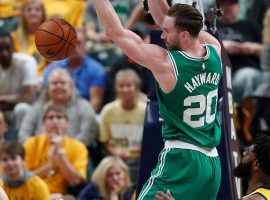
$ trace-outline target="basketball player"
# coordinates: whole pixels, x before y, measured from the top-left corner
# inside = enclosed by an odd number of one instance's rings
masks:
[[[241,178],[247,178],[249,179],[248,183],[248,187],[247,194],[242,200],[261,200],[270,199],[270,137],[266,135],[261,135],[256,138],[254,142],[244,154],[241,162],[234,170],[234,175]]]
[[[162,15],[165,22],[160,23],[163,29],[162,39],[166,42],[167,50],[156,45],[150,44],[145,44],[137,35],[130,31],[123,28],[109,0],[93,0],[96,7],[96,11],[108,37],[126,53],[133,60],[151,70],[156,80],[156,87],[160,110],[160,115],[163,120],[162,134],[165,141],[165,148],[161,151],[158,163],[151,176],[145,185],[138,198],[140,200],[145,199],[153,200],[156,192],[159,190],[164,191],[170,190],[172,196],[176,199],[186,199],[193,200],[204,199],[211,200],[216,198],[221,178],[220,163],[216,148],[220,139],[220,126],[218,117],[216,114],[217,91],[222,72],[220,54],[221,48],[219,42],[208,33],[201,31],[203,24],[203,18],[199,11],[190,5],[177,4],[169,8],[165,0],[154,0],[151,5],[156,4],[156,8],[151,10]]]

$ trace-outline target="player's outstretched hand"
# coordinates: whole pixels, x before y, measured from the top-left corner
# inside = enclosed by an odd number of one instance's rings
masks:
[[[167,190],[166,194],[161,191],[158,191],[155,196],[154,199],[155,200],[175,200],[170,193],[170,190]]]

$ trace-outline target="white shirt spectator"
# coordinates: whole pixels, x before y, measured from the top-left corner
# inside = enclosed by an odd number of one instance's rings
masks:
[[[21,53],[13,53],[12,58],[12,63],[10,67],[6,69],[5,69],[0,65],[0,95],[5,94],[14,94],[19,93],[21,89],[23,86],[36,85],[37,83],[37,63],[35,59],[31,56]]]

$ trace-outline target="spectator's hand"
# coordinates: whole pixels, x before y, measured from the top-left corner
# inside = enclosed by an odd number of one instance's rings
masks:
[[[241,47],[241,43],[235,41],[225,40],[224,39],[223,44],[225,48],[228,53],[228,54],[232,55],[241,54],[242,49]]]
[[[63,141],[64,139],[63,134],[56,134],[51,137],[51,142],[52,146],[56,147],[55,148],[56,154],[58,150],[62,148]]]
[[[107,35],[103,32],[102,32],[98,34],[98,41],[102,43],[111,43],[112,42]]]
[[[155,196],[154,199],[155,200],[174,200],[174,199],[170,193],[170,190],[167,190],[166,194],[161,191],[158,191]]]
[[[53,163],[52,164],[53,167],[57,162],[58,158],[57,154],[57,150],[56,150],[55,146],[50,146],[49,153],[49,162]]]
[[[245,55],[256,55],[258,51],[259,49],[260,51],[260,46],[262,46],[258,43],[250,42],[245,42],[241,44],[242,53]]]
[[[110,200],[119,200],[119,193],[121,192],[121,188],[118,184],[114,184],[113,187],[113,189],[110,193]]]
[[[126,160],[128,157],[126,151],[122,149],[116,149],[115,151],[115,155],[120,157],[121,159]]]

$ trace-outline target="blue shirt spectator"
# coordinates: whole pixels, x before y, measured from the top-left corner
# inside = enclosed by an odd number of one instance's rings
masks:
[[[105,88],[106,81],[105,80],[105,72],[102,65],[95,60],[89,57],[90,56],[85,56],[84,59],[83,63],[76,69],[75,70],[70,67],[68,63],[67,59],[59,61],[54,62],[48,65],[43,75],[43,87],[46,85],[48,77],[52,70],[58,67],[64,68],[68,71],[75,82],[76,88],[81,96],[86,99],[88,100],[91,98],[89,94],[89,91],[91,87],[98,87]]]

